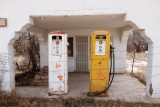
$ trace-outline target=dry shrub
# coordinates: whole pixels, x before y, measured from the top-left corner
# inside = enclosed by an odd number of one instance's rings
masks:
[[[160,106],[159,104],[155,104],[139,103],[135,103],[137,102],[133,103],[129,102],[125,102],[122,100],[103,100],[97,99],[99,100],[92,98],[87,98],[89,97],[83,98],[78,97],[76,98],[71,98],[63,99],[62,102],[63,106],[61,107],[158,107]]]
[[[13,92],[9,94],[1,91],[0,94],[0,107],[160,107],[160,105],[159,104],[155,104],[139,103],[131,102],[133,103],[127,102],[122,101],[124,100],[106,100],[96,99],[93,97],[89,97],[83,98],[85,97],[70,98],[48,99],[32,97],[33,98],[25,98],[21,97],[15,92]]]
[[[0,95],[0,107],[46,107],[47,105],[46,100],[42,98],[24,98],[19,95],[14,91],[9,94],[10,93],[2,92],[1,90]]]

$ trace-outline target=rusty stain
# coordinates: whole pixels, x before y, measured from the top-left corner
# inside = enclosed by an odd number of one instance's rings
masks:
[[[63,76],[61,75],[56,76],[61,80],[62,80]]]
[[[61,85],[60,84],[58,89],[60,93],[61,91],[62,93],[62,89],[63,89]]]
[[[152,97],[153,91],[152,84],[151,82],[149,92]]]
[[[57,69],[61,67],[61,65],[56,63],[56,67]]]
[[[97,63],[100,64],[101,64],[101,60],[100,62]]]
[[[103,80],[105,79],[105,76],[103,72],[99,71],[98,74],[100,79]]]

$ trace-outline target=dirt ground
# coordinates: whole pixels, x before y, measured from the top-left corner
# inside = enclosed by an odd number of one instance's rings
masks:
[[[132,71],[132,64],[133,66],[133,72],[137,78],[140,78],[144,80],[142,81],[146,81],[147,71],[147,56],[148,52],[147,51],[145,52],[137,53],[135,54],[134,65],[133,62],[134,53],[129,53],[127,54],[126,65],[126,71],[127,73],[131,73]]]

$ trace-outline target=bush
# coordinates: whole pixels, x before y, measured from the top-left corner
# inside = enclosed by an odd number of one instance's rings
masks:
[[[21,97],[15,92],[14,91],[9,94],[10,93],[2,92],[1,90],[0,95],[0,107],[9,107],[7,106],[12,107],[46,107],[47,104],[45,99],[41,98],[23,98]]]

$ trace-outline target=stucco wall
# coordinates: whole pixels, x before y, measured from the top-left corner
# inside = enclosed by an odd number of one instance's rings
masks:
[[[111,14],[126,13],[126,20],[130,20],[136,24],[139,28],[145,29],[146,35],[152,39],[150,41],[148,38],[149,46],[149,51],[148,64],[149,62],[148,71],[149,73],[147,87],[147,93],[149,96],[150,83],[152,83],[153,92],[153,96],[158,97],[160,97],[160,84],[158,84],[158,81],[160,81],[159,73],[160,67],[159,59],[160,57],[160,49],[159,39],[157,39],[160,34],[159,26],[160,24],[160,13],[158,12],[159,8],[160,2],[159,0],[100,0],[102,1],[96,0],[67,0],[69,1],[63,0],[47,0],[43,1],[35,0],[34,1],[28,0],[27,1],[21,0],[1,0],[0,7],[0,18],[7,18],[8,22],[8,23],[7,27],[0,27],[0,43],[3,45],[0,45],[0,54],[3,58],[5,57],[6,61],[7,61],[6,65],[5,65],[8,70],[12,68],[13,67],[9,66],[8,57],[6,57],[9,53],[10,54],[8,50],[8,44],[11,39],[15,36],[15,31],[20,31],[22,27],[26,24],[31,22],[33,24],[29,17],[29,16],[34,15],[82,15],[103,14]],[[12,81],[9,76],[13,77],[11,73],[7,74],[6,75],[6,86],[9,87],[4,90],[10,90],[11,85]],[[46,4],[48,5],[43,5]]]

